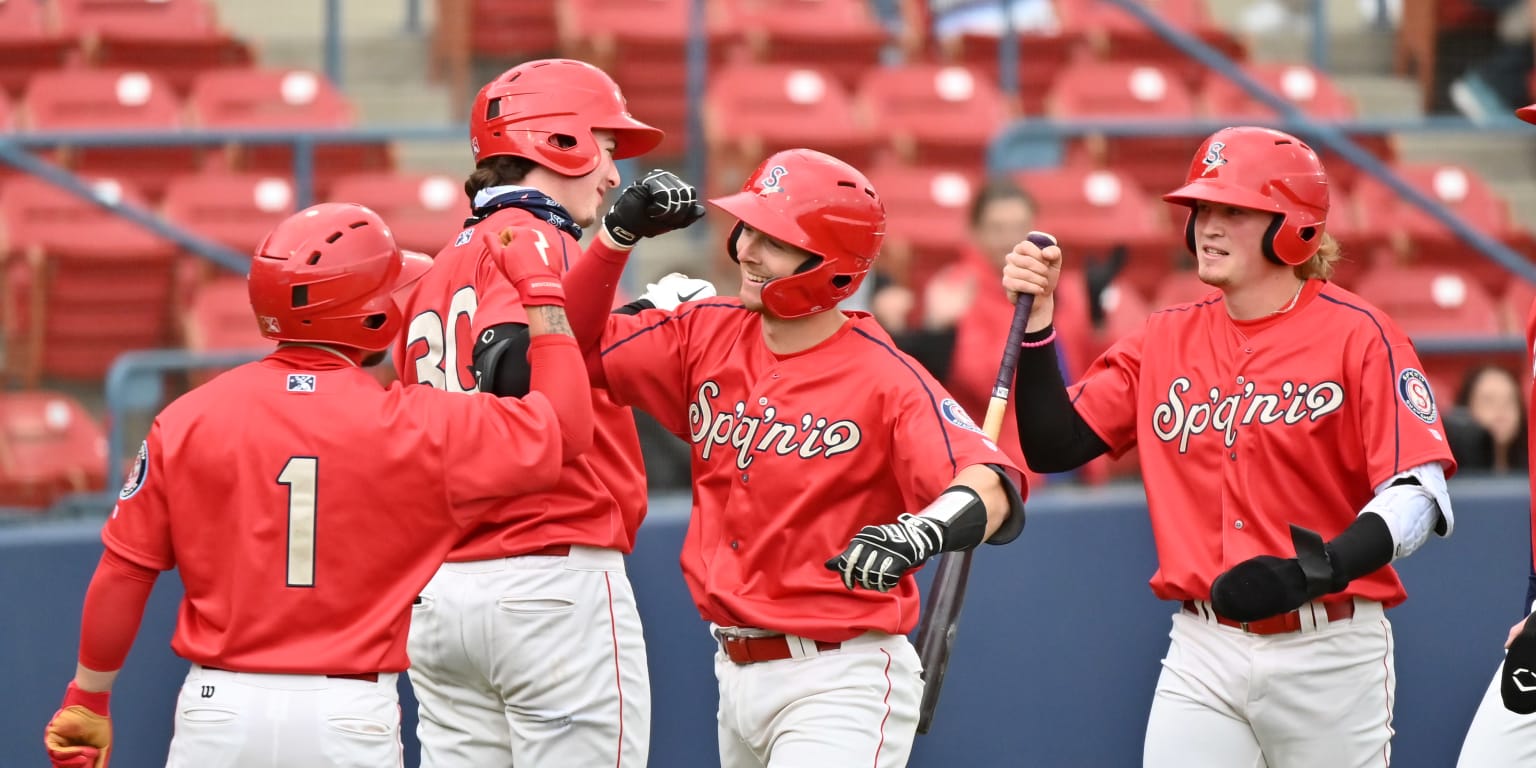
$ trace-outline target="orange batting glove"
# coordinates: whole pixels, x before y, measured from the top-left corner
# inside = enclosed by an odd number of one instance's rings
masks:
[[[109,709],[109,692],[85,692],[71,682],[67,688],[63,702],[45,730],[45,745],[53,768],[107,768],[111,749],[112,731]]]

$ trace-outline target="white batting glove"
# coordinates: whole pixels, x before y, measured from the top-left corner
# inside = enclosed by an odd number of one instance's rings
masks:
[[[698,278],[691,278],[684,274],[674,272],[664,276],[655,283],[648,284],[646,292],[639,297],[658,309],[673,311],[683,302],[717,296],[716,288],[709,281]]]

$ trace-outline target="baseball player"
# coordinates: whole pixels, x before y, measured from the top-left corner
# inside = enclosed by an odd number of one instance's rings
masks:
[[[1020,243],[1009,256],[1002,283],[1009,292],[1035,294],[1015,392],[1023,453],[1036,471],[1060,471],[1138,446],[1159,563],[1150,585],[1158,597],[1178,604],[1148,723],[1144,752],[1145,766],[1379,766],[1389,760],[1394,681],[1391,628],[1383,612],[1406,598],[1391,562],[1414,552],[1431,534],[1449,535],[1454,521],[1444,478],[1454,470],[1433,395],[1408,338],[1384,313],[1328,281],[1339,248],[1326,233],[1329,182],[1314,151],[1296,137],[1264,128],[1235,127],[1212,134],[1195,154],[1185,184],[1163,199],[1189,209],[1185,240],[1211,293],[1202,300],[1154,312],[1143,330],[1117,342],[1068,390],[1055,366],[1052,295],[1062,260],[1061,250]]]
[[[1457,768],[1497,768],[1536,765],[1536,623],[1529,616],[1512,626],[1505,643],[1506,657],[1489,686],[1465,737]],[[1529,575],[1525,602],[1526,614],[1536,613],[1536,503],[1532,503],[1532,569]],[[1536,304],[1532,305],[1528,316],[1526,334],[1526,349],[1532,351],[1531,366],[1536,375]],[[1536,104],[1516,110],[1516,115],[1527,122],[1536,123]],[[1536,378],[1532,378],[1527,403],[1536,402]],[[1528,433],[1528,445],[1536,451],[1536,430]],[[1532,497],[1536,501],[1536,473],[1531,473]]]
[[[460,539],[415,605],[410,633],[411,679],[418,701],[424,767],[644,765],[648,757],[650,693],[641,622],[623,564],[647,508],[644,470],[633,414],[592,389],[596,448],[564,466],[559,483],[546,494],[495,499],[493,515]],[[514,245],[562,274],[579,255],[581,228],[595,223],[604,194],[620,182],[613,160],[640,155],[658,145],[663,133],[629,116],[618,88],[602,70],[574,60],[537,60],[513,67],[482,88],[471,109],[471,145],[477,166],[465,184],[473,209],[463,231],[441,250],[408,302],[408,326],[393,353],[400,380],[453,391],[519,395],[529,389],[529,324],[520,293],[496,270],[476,232],[516,226],[529,233]],[[609,222],[628,243],[686,225],[704,214],[693,189],[668,172],[648,176],[642,187],[672,207]]]
[[[869,314],[839,311],[838,304],[859,288],[883,241],[886,212],[866,176],[831,155],[796,148],[767,157],[738,193],[710,201],[738,220],[726,245],[743,278],[739,298],[687,301],[670,313],[655,308],[626,316],[605,311],[629,250],[607,227],[566,277],[567,286],[604,286],[605,293],[583,289],[571,321],[588,354],[589,367],[618,402],[641,408],[692,445],[693,511],[681,558],[685,582],[718,641],[715,667],[719,685],[718,735],[722,766],[905,765],[914,739],[922,686],[918,657],[906,637],[920,613],[913,571],[935,553],[1012,540],[1023,524],[1021,488],[1009,477],[1018,471],[935,380],[895,345]],[[637,183],[620,195],[609,218],[646,203],[651,193]]]
[[[106,547],[84,600],[79,667],[46,731],[45,745],[53,766],[105,768],[111,752],[110,691],[129,650],[158,573],[176,567],[186,590],[171,647],[192,664],[179,699],[168,765],[175,767],[385,767],[401,763],[396,675],[407,667],[408,606],[487,498],[544,490],[555,483],[562,465],[591,444],[592,425],[585,367],[564,319],[561,284],[543,264],[498,247],[499,266],[528,297],[535,391],[525,398],[455,397],[421,388],[382,387],[364,367],[378,363],[403,322],[395,296],[425,272],[426,257],[404,258],[380,217],[360,205],[327,203],[307,209],[281,222],[258,248],[250,272],[250,298],[262,335],[281,343],[271,355],[222,375],[172,402],[156,418],[102,533]]]

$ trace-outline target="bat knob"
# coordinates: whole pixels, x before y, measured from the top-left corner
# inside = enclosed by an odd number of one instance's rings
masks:
[[[1038,231],[1032,231],[1026,236],[1026,240],[1034,244],[1041,249],[1059,244],[1054,236],[1044,232]]]

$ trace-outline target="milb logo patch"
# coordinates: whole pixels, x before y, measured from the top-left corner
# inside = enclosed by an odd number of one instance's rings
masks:
[[[286,384],[286,390],[289,392],[297,392],[308,393],[316,391],[316,376],[312,374],[288,374]]]
[[[1426,423],[1432,424],[1436,420],[1437,410],[1431,388],[1425,375],[1413,368],[1406,368],[1400,374],[1397,387],[1400,398],[1413,414]]]
[[[940,409],[944,419],[954,425],[980,434],[984,434],[959,404],[953,399],[947,398],[941,402]]]

